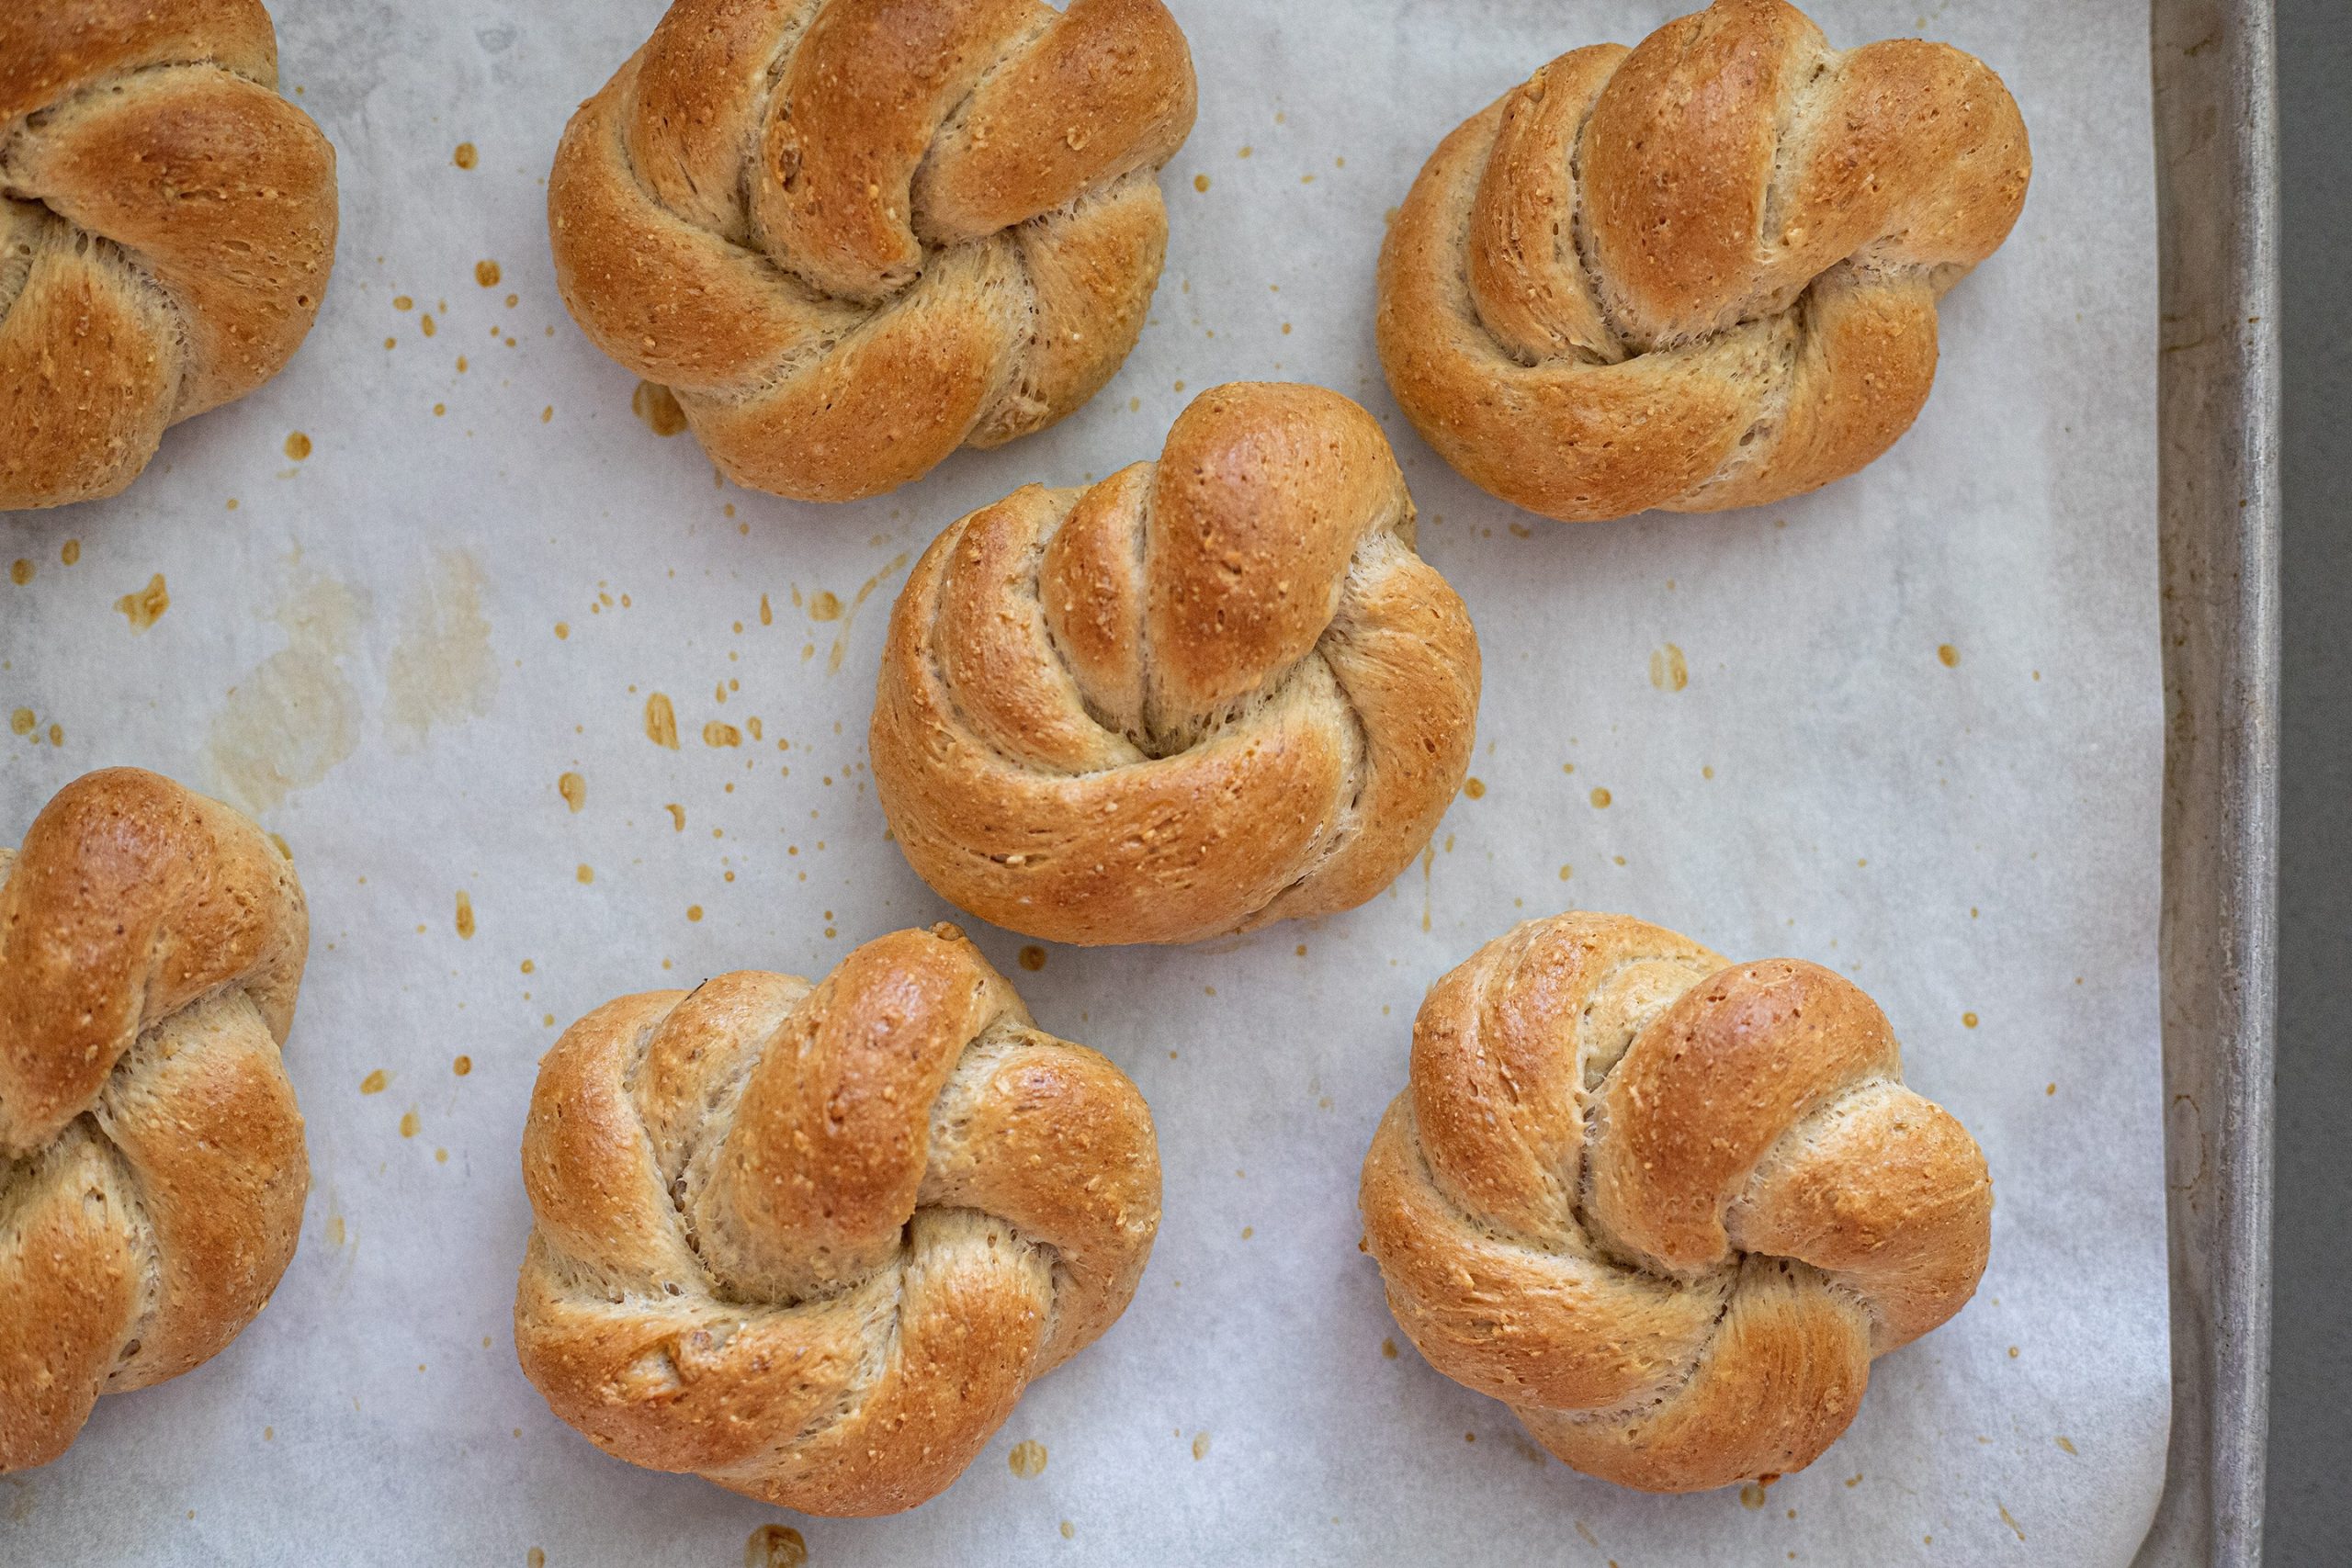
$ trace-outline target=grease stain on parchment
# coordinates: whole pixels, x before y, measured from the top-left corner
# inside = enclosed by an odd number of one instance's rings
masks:
[[[387,669],[388,724],[401,750],[423,747],[435,724],[452,727],[490,713],[500,676],[491,644],[491,626],[482,609],[483,575],[478,563],[464,550],[437,551],[433,573],[412,593],[402,611],[401,635],[390,652]]]
[[[164,575],[159,572],[153,575],[146,588],[121,596],[116,603],[116,609],[125,615],[132,632],[142,632],[153,626],[169,608],[171,602]]]
[[[309,572],[293,581],[271,617],[286,633],[288,645],[246,672],[231,689],[210,722],[205,756],[215,792],[254,815],[273,809],[296,791],[316,784],[355,751],[359,739],[360,696],[341,668],[370,611],[366,591]]]

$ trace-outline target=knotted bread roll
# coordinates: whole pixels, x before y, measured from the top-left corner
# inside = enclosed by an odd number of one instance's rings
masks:
[[[2024,200],[2031,159],[2017,105],[1990,68],[1949,46],[1898,39],[1837,52],[1805,17],[1781,0],[1719,0],[1707,10],[1669,23],[1632,51],[1608,44],[1565,53],[1447,137],[1426,164],[1388,233],[1379,270],[1378,345],[1394,394],[1426,439],[1468,479],[1512,503],[1561,520],[1605,519],[1653,507],[1704,511],[1762,504],[1844,478],[1879,456],[1908,428],[1928,397],[1937,360],[1938,298],[2007,237]]]
[[[1804,1468],[1841,1435],[1860,1405],[1871,1359],[1938,1326],[1972,1296],[1988,1257],[1991,1190],[1981,1151],[1951,1114],[1905,1087],[1889,1021],[1862,991],[1826,968],[1787,958],[1735,965],[1681,936],[1626,917],[1577,913],[1520,924],[1436,983],[1416,1019],[1408,1090],[1389,1106],[1362,1176],[1362,1216],[1396,1319],[1433,1367],[1509,1404],[1536,1438],[1575,1469],[1645,1491],[1690,1491]]]
[[[18,852],[0,848],[0,1472],[46,1463],[72,1444],[99,1394],[145,1387],[191,1370],[225,1348],[262,1309],[294,1252],[309,1179],[302,1122],[280,1060],[308,949],[307,910],[291,864],[248,818],[153,773],[117,768],[71,783],[37,816]]]
[[[571,312],[599,347],[641,378],[668,385],[711,458],[736,482],[798,499],[842,501],[874,495],[922,476],[959,446],[991,446],[1042,428],[1079,407],[1116,370],[1139,333],[1165,253],[1166,213],[1154,175],[1190,132],[1196,94],[1186,40],[1159,0],[1074,0],[1060,13],[1035,0],[675,0],[648,41],[574,117],[558,151],[548,194],[559,286]]]
[[[277,374],[308,333],[327,288],[337,229],[334,152],[317,125],[278,94],[275,31],[259,0],[7,0],[0,6],[0,510],[47,506],[119,493],[147,466],[166,426],[245,395]]]
[[[1462,600],[1412,548],[1414,511],[1387,443],[1368,413],[1340,394],[1305,386],[1236,384],[1206,391],[1178,417],[1158,461],[1135,464],[1082,491],[1028,487],[948,526],[922,558],[893,610],[869,741],[877,795],[897,840],[918,873],[946,898],[986,919],[1033,935],[1078,943],[1185,942],[1359,905],[1385,886],[1424,845],[1461,783],[1470,756],[1480,676],[1478,648]]]
[[[524,1172],[536,1220],[518,1290],[514,1329],[522,1367],[559,1416],[616,1456],[651,1469],[684,1472],[802,1513],[874,1515],[916,1506],[950,1484],[1006,1418],[1025,1386],[1099,1337],[1132,1299],[1159,1224],[1159,1168],[1150,1116],[1135,1085],[1102,1055],[1036,1030],[1013,989],[951,925],[890,934],[856,948],[819,985],[771,973],[726,974],[695,989],[620,998],[573,1025],[543,1060],[524,1138]]]

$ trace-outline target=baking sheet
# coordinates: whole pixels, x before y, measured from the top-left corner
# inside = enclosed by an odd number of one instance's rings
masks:
[[[1170,259],[1143,344],[1108,389],[1057,429],[851,508],[803,507],[718,484],[689,435],[661,438],[632,410],[633,385],[563,318],[545,246],[542,179],[564,118],[646,34],[659,4],[315,4],[278,6],[285,79],[338,146],[345,233],[321,325],[288,371],[251,399],[174,431],[151,473],[118,502],[0,519],[0,637],[1,738],[0,832],[87,768],[136,761],[248,807],[293,848],[314,911],[312,962],[289,1055],[316,1172],[301,1249],[271,1306],[226,1354],[164,1388],[106,1401],[64,1460],[0,1482],[0,1561],[36,1562],[736,1562],[763,1524],[797,1529],[814,1563],[1425,1560],[1583,1563],[2129,1562],[2160,1487],[2168,1397],[2155,931],[2162,727],[2154,558],[2154,275],[2145,11],[2121,0],[1811,7],[1835,43],[1915,30],[1982,53],[2024,105],[2038,166],[2017,234],[1944,303],[1943,368],[1919,426],[1864,475],[1770,512],[1564,527],[1524,517],[1455,479],[1395,413],[1371,349],[1371,278],[1384,217],[1443,131],[1557,51],[1645,34],[1668,10],[1623,4],[1177,3],[1201,71],[1201,122],[1170,169]],[[1149,1097],[1167,1174],[1165,1224],[1136,1303],[1096,1348],[1041,1382],[945,1497],[888,1521],[811,1521],[605,1458],[552,1417],[514,1366],[507,1316],[527,1220],[515,1152],[537,1057],[564,1023],[611,995],[750,965],[820,975],[860,939],[945,914],[886,840],[862,754],[875,657],[905,566],[944,522],[1028,480],[1076,483],[1150,454],[1192,394],[1238,377],[1316,380],[1360,397],[1389,428],[1423,513],[1422,547],[1470,603],[1487,660],[1472,797],[1391,893],[1348,915],[1181,951],[1047,948],[967,921],[1047,1027],[1105,1050]],[[1387,1316],[1352,1211],[1363,1144],[1404,1076],[1410,1017],[1427,983],[1513,920],[1573,906],[1638,912],[1742,958],[1792,953],[1850,973],[1894,1019],[1911,1082],[1957,1112],[1984,1145],[1997,1186],[1993,1261],[1976,1302],[1945,1329],[1879,1363],[1860,1419],[1820,1462],[1764,1490],[1652,1499],[1581,1478],[1541,1454],[1503,1409],[1424,1367]],[[681,748],[648,741],[643,709],[655,691],[673,700]],[[162,576],[170,606],[148,626],[117,606]],[[1044,1471],[1013,1474],[1009,1450],[1042,1443]]]

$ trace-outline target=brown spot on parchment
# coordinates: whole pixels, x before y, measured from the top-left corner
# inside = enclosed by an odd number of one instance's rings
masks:
[[[118,600],[115,608],[127,616],[131,631],[141,632],[152,627],[169,608],[171,602],[164,576],[156,572],[144,589],[127,593]]]
[[[462,1077],[469,1076],[473,1068],[469,1055],[460,1055],[453,1058],[452,1070],[455,1076]]]
[[[484,259],[477,262],[474,268],[474,275],[479,285],[486,288],[494,287],[501,281],[502,272],[500,265],[495,260]]]
[[[67,539],[61,547],[61,561],[64,566],[71,567],[78,563],[81,553],[81,546],[78,539]]]
[[[10,727],[13,733],[20,736],[34,733],[39,720],[33,709],[19,706],[12,712]]]
[[[456,167],[466,170],[471,170],[477,166],[478,153],[475,145],[469,141],[461,141],[455,149],[452,161]]]
[[[388,721],[402,750],[424,745],[433,725],[453,726],[489,714],[497,691],[499,672],[481,602],[484,579],[477,561],[464,550],[438,551],[432,574],[412,593],[402,612],[402,633],[390,652],[387,671]]]
[[[1649,680],[1654,688],[1676,692],[1683,691],[1688,686],[1689,673],[1686,657],[1679,646],[1669,642],[1651,653],[1649,662]]]
[[[559,776],[559,792],[571,812],[576,814],[584,808],[586,791],[584,777],[576,772],[566,772]]]
[[[421,1128],[421,1122],[417,1110],[413,1106],[403,1112],[399,1124],[400,1135],[405,1138],[413,1137]]]
[[[1589,798],[1591,806],[1596,808],[1607,808],[1611,803],[1612,797],[1610,791],[1603,787],[1596,787],[1590,791]]]
[[[741,733],[733,726],[716,720],[707,721],[703,728],[702,738],[706,745],[713,748],[740,747],[741,743]]]
[[[683,804],[672,803],[665,806],[664,809],[669,813],[673,820],[673,831],[684,832],[686,818]]]
[[[1487,793],[1487,786],[1481,779],[1474,776],[1466,778],[1464,784],[1463,793],[1473,801],[1482,799]]]
[[[306,433],[298,430],[288,434],[284,443],[283,450],[288,459],[299,462],[307,459],[313,452],[313,443]]]
[[[379,1068],[371,1071],[361,1081],[359,1092],[364,1096],[380,1093],[388,1087],[389,1077],[386,1070]]]
[[[1046,964],[1046,953],[1041,946],[1026,945],[1020,950],[1018,956],[1019,964],[1024,970],[1032,972],[1041,971]]]
[[[674,750],[680,749],[673,704],[665,694],[655,692],[649,695],[644,709],[644,731],[648,739],[656,744]]]
[[[808,1561],[808,1552],[803,1537],[794,1529],[771,1523],[763,1525],[752,1531],[747,1540],[743,1560],[745,1568],[804,1568]],[[540,1564],[533,1563],[530,1568],[540,1568]]]
[[[639,381],[632,393],[631,411],[658,436],[666,438],[678,434],[688,427],[685,417],[674,396],[666,386],[648,381]]]
[[[838,672],[842,665],[851,631],[857,611],[885,580],[906,565],[909,558],[907,552],[899,552],[889,563],[861,585],[844,610],[830,591],[820,592],[810,603],[810,613],[813,619],[829,620],[836,617],[827,612],[829,604],[839,616],[842,626],[828,654],[827,673]]]
[[[1196,1461],[1205,1460],[1210,1450],[1210,1434],[1204,1430],[1195,1432],[1191,1444],[1192,1456]]]
[[[361,701],[338,663],[351,652],[368,604],[365,592],[323,577],[305,574],[289,587],[272,617],[286,632],[288,644],[241,677],[210,721],[206,753],[215,793],[251,813],[267,812],[295,791],[316,784],[356,749]]]
[[[469,894],[462,889],[456,893],[455,928],[458,935],[464,940],[470,940],[476,932],[476,919],[474,908]]]
[[[1960,654],[1955,645],[1949,643],[1939,644],[1937,652],[1939,661],[1947,668],[1955,668],[1960,661]]]
[[[1014,1475],[1024,1479],[1032,1478],[1043,1472],[1047,1463],[1047,1451],[1045,1445],[1032,1438],[1013,1445],[1008,1455],[1009,1467]]]
[[[29,584],[35,576],[36,569],[34,563],[28,558],[19,558],[12,563],[9,573],[11,581],[19,587]]]

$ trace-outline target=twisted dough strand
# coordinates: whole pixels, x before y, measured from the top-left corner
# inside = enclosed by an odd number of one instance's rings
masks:
[[[1035,0],[676,0],[647,42],[575,116],[558,152],[548,196],[559,283],[569,310],[599,347],[639,376],[669,385],[710,457],[737,482],[802,499],[843,500],[878,493],[922,475],[960,445],[994,446],[1047,425],[1083,402],[1118,367],[1138,334],[1165,251],[1166,212],[1153,174],[1182,142],[1194,117],[1194,82],[1184,39],[1159,0],[1077,0],[1058,13]]]
[[[1872,461],[1909,427],[1928,396],[1937,359],[1937,299],[2004,241],[2022,205],[2031,165],[2022,118],[1996,75],[1975,59],[1941,44],[1894,39],[1839,53],[1785,0],[1719,0],[1707,10],[1669,22],[1632,51],[1608,44],[1564,53],[1449,136],[1426,164],[1391,230],[1381,257],[1378,344],[1392,389],[1423,436],[1472,481],[1515,504],[1564,520],[1607,518],[1648,508],[1713,510],[1764,503],[1824,485]]]
[[[860,946],[820,984],[758,972],[719,976],[690,993],[654,992],[610,1002],[571,1028],[543,1062],[524,1143],[524,1171],[536,1219],[514,1314],[521,1364],[560,1416],[616,1456],[656,1469],[693,1472],[729,1488],[809,1513],[869,1515],[910,1507],[945,1489],[1003,1421],[1026,1385],[1098,1337],[1131,1299],[1157,1230],[1159,1175],[1150,1116],[1132,1083],[1097,1054],[1036,1031],[1015,992],[952,927],[897,932]]]
[[[148,464],[166,426],[244,395],[278,372],[309,332],[327,287],[337,229],[334,151],[313,121],[277,94],[275,33],[259,0],[17,0],[0,8],[0,509],[52,505],[119,493]]]
[[[1860,1404],[1871,1360],[1939,1325],[1964,1304],[1983,1272],[1989,1239],[1990,1189],[1981,1152],[1953,1117],[1901,1085],[1898,1052],[1885,1018],[1862,992],[1828,970],[1791,959],[1736,965],[1674,933],[1623,917],[1573,914],[1521,924],[1433,986],[1416,1022],[1410,1087],[1386,1111],[1364,1166],[1362,1211],[1396,1319],[1434,1367],[1508,1403],[1540,1440],[1576,1469],[1651,1491],[1695,1490],[1804,1467],[1842,1433]]]
[[[222,1349],[265,1304],[294,1251],[309,1176],[300,1117],[280,1060],[307,950],[307,914],[290,863],[241,815],[151,773],[122,768],[89,774],[63,789],[36,818],[18,852],[0,849],[0,1472],[48,1462],[74,1441],[98,1394],[143,1387],[189,1370]]]
[[[1182,942],[1356,906],[1388,884],[1429,838],[1467,768],[1479,681],[1478,648],[1461,599],[1412,548],[1412,504],[1377,423],[1346,398],[1312,387],[1238,384],[1205,392],[1179,417],[1158,461],[1136,464],[1083,491],[1027,488],[946,528],[917,565],[893,612],[870,739],[878,797],[910,863],[942,895],[986,919],[1034,935],[1077,942]]]

